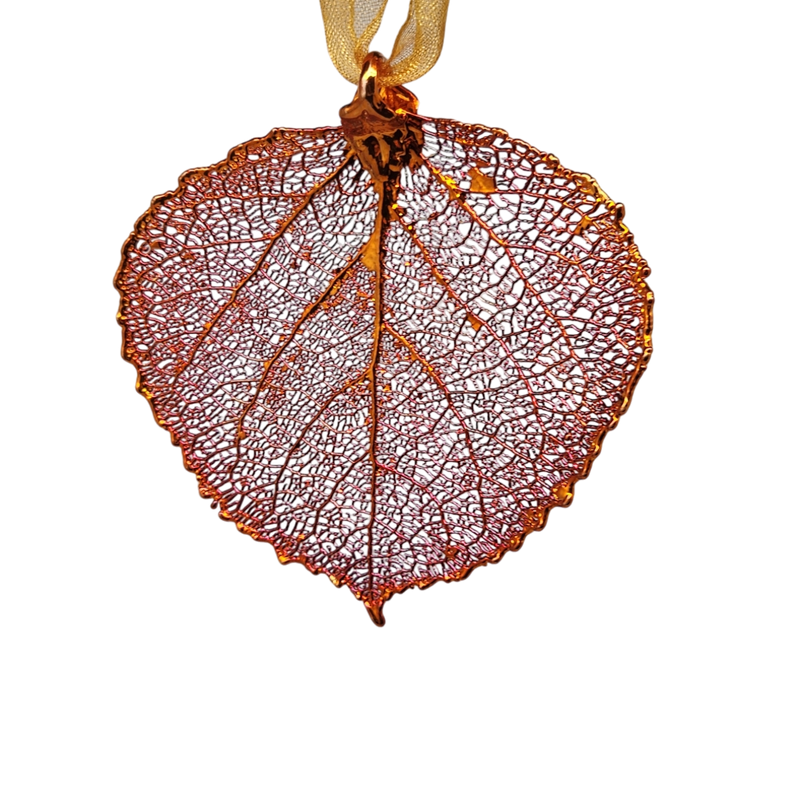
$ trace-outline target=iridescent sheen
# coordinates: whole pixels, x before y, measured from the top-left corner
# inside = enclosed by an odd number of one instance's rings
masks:
[[[183,174],[177,190],[156,198],[125,245],[116,283],[122,298],[123,353],[138,369],[138,387],[198,478],[200,488],[243,533],[273,543],[281,562],[299,562],[354,592],[377,624],[383,624],[382,606],[395,592],[457,579],[519,547],[527,533],[543,528],[550,508],[569,504],[576,481],[586,476],[606,433],[616,425],[651,354],[652,295],[645,281],[649,271],[622,220],[623,208],[609,199],[590,176],[562,168],[557,159],[495,129],[418,116],[412,93],[363,81],[355,102],[343,110],[343,127],[276,131],[233,149],[225,162]]]

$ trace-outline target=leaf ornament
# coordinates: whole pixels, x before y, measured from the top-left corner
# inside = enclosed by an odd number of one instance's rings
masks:
[[[297,562],[349,588],[381,626],[385,601],[406,589],[460,579],[522,545],[525,535],[542,529],[552,508],[570,504],[576,482],[587,476],[607,432],[617,424],[650,357],[653,296],[645,281],[649,271],[623,221],[623,207],[610,200],[593,179],[499,130],[418,115],[416,98],[403,86],[379,80],[387,62],[375,53],[367,55],[354,102],[342,109],[340,128],[279,129],[234,148],[223,162],[183,174],[176,190],[156,197],[125,244],[115,284],[119,291],[124,356],[138,369],[138,388],[199,481],[200,493],[244,534],[273,545],[281,562]]]

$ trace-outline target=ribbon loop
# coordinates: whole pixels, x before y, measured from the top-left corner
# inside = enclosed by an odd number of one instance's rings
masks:
[[[397,35],[391,55],[379,77],[383,86],[394,86],[415,80],[431,69],[438,59],[442,48],[449,0],[410,0],[408,17]],[[370,50],[370,44],[380,25],[388,0],[320,0],[329,54],[338,71],[351,83],[358,84],[363,64]]]

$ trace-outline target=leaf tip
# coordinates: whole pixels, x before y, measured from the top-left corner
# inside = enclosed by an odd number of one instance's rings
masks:
[[[381,627],[385,626],[385,619],[382,608],[383,603],[379,602],[375,604],[365,601],[364,604],[371,619],[376,626]]]

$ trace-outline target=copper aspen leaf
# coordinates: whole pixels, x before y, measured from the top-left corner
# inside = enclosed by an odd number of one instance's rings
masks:
[[[623,222],[623,208],[609,199],[590,176],[563,168],[558,160],[498,130],[417,115],[415,97],[403,87],[379,88],[366,68],[356,100],[342,111],[342,127],[301,130],[279,129],[233,149],[224,162],[183,174],[176,190],[156,198],[126,243],[117,277],[125,355],[138,369],[138,387],[198,478],[201,494],[220,506],[220,515],[257,540],[272,542],[281,562],[299,562],[351,590],[380,625],[385,600],[410,587],[465,578],[476,566],[496,561],[545,524],[550,508],[569,505],[576,481],[586,476],[606,433],[616,425],[649,358],[652,296],[645,281],[649,271]]]

